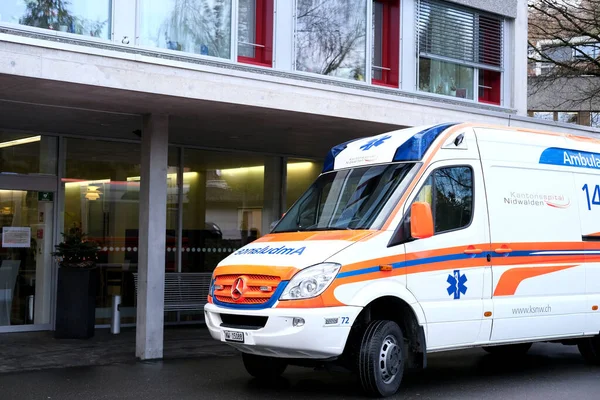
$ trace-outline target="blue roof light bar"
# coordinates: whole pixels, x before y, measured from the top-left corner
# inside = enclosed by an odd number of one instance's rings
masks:
[[[413,136],[399,147],[397,149],[391,162],[410,161],[420,161],[433,143],[443,131],[457,124],[458,123],[447,123],[440,124],[424,130],[418,133]],[[322,173],[328,172],[334,170],[335,160],[336,156],[341,152],[346,149],[349,144],[355,141],[365,139],[365,138],[356,139],[337,145],[330,150],[325,159]]]
[[[326,157],[324,162],[324,166],[322,172],[323,173],[334,170],[335,157],[342,151],[346,148],[348,144],[361,139],[354,139],[344,143],[334,146],[329,152]]]
[[[394,162],[405,161],[420,161],[433,143],[443,131],[457,124],[458,123],[448,123],[435,126],[418,133],[401,145],[396,152],[393,159]]]

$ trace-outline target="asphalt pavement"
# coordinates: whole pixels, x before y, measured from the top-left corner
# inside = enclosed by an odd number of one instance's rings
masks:
[[[27,372],[0,374],[0,400],[138,399],[152,400],[177,399],[209,399],[220,400],[251,399],[363,399],[355,376],[343,371],[319,371],[297,367],[289,368],[281,379],[272,384],[262,384],[251,378],[245,372],[239,356],[228,356],[167,360],[159,362],[142,362],[90,367],[76,367]],[[596,400],[600,398],[600,368],[585,365],[576,348],[550,344],[536,344],[523,359],[510,361],[501,360],[478,349],[430,355],[428,370],[407,376],[396,399],[485,399]]]

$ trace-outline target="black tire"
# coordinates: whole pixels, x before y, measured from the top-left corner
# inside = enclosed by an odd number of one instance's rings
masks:
[[[397,392],[401,384],[404,372],[406,356],[403,333],[399,326],[393,321],[373,321],[367,327],[362,337],[357,363],[357,368],[362,388],[367,395],[375,397],[385,397],[393,395]]]
[[[273,380],[281,376],[285,371],[287,367],[287,363],[283,360],[278,358],[254,355],[246,353],[242,353],[242,357],[245,368],[250,375],[260,380]]]
[[[585,361],[590,364],[595,365],[600,365],[600,336],[594,336],[596,337],[581,339],[578,343],[578,348]]]
[[[497,356],[508,357],[516,357],[525,355],[529,350],[532,346],[532,343],[520,343],[518,344],[509,345],[489,346],[483,347],[483,349],[490,354]]]

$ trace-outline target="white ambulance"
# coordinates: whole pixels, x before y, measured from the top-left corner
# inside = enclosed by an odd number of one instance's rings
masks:
[[[591,137],[475,124],[448,124],[404,129],[348,142],[333,148],[327,156],[322,174],[276,225],[271,233],[240,249],[221,262],[214,272],[204,316],[212,337],[240,349],[247,372],[258,378],[271,378],[282,374],[288,365],[315,365],[334,361],[355,371],[366,393],[386,397],[398,391],[405,370],[425,367],[429,353],[481,346],[485,351],[515,357],[526,352],[533,342],[553,342],[576,345],[587,362],[600,365],[600,140]]]

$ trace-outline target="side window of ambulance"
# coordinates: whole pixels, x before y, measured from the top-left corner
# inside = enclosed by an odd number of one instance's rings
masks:
[[[436,170],[432,174],[426,181],[414,201],[426,202],[431,205],[436,234],[463,228],[470,224],[473,211],[473,174],[471,168],[462,166],[460,167],[449,167]]]

